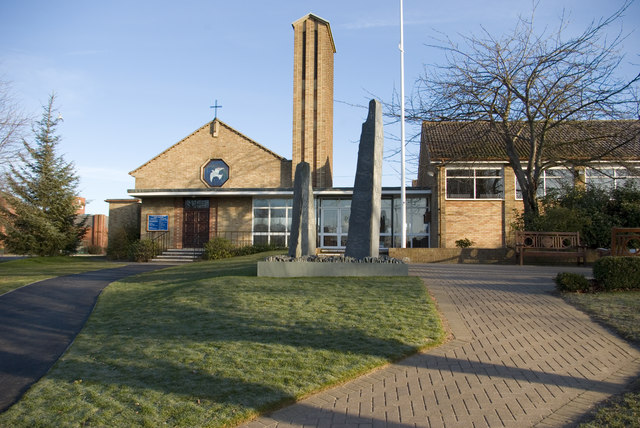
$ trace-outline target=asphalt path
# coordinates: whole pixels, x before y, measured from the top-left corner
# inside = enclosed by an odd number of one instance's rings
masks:
[[[54,278],[27,285],[0,296],[0,412],[4,411],[17,401],[28,389],[34,383],[44,376],[70,345],[89,317],[102,290],[109,284],[129,276],[159,269],[168,266],[151,264],[133,264],[122,267],[112,268]]]

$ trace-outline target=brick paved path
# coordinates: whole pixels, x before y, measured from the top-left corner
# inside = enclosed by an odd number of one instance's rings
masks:
[[[384,427],[534,427],[569,426],[596,403],[615,393],[621,392],[631,379],[640,374],[640,352],[553,295],[553,277],[558,271],[576,270],[580,268],[561,268],[473,265],[412,265],[411,273],[423,277],[453,333],[453,339],[445,345],[386,367],[341,386],[326,391],[245,425],[252,428],[273,427]]]

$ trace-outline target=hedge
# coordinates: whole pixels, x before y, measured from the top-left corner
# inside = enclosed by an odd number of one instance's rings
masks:
[[[618,257],[608,256],[600,259],[595,262],[593,266],[593,275],[598,285],[603,291],[620,290],[640,289],[640,257]]]
[[[568,272],[561,272],[556,276],[555,280],[557,287],[558,291],[563,292],[587,292],[591,291],[592,285],[590,281],[584,276],[580,274]]]

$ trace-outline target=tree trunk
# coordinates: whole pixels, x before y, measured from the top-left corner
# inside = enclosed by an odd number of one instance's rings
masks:
[[[535,219],[539,216],[539,209],[538,200],[536,194],[538,189],[534,189],[529,186],[524,186],[527,188],[523,188],[521,185],[522,190],[524,210],[523,221],[524,219],[524,230],[532,230],[533,223]]]

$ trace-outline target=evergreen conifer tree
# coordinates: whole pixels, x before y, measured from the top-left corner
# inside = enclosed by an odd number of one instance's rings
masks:
[[[19,156],[19,161],[12,165],[6,176],[6,184],[2,192],[3,203],[0,204],[0,219],[5,230],[0,232],[0,237],[9,251],[18,254],[30,254],[43,256],[66,255],[75,253],[87,229],[78,215],[77,188],[79,180],[75,172],[73,163],[65,161],[56,151],[60,138],[55,132],[56,127],[62,119],[54,107],[55,95],[51,94],[47,105],[43,107],[42,119],[34,127],[35,140],[33,144],[23,141],[25,152]]]

